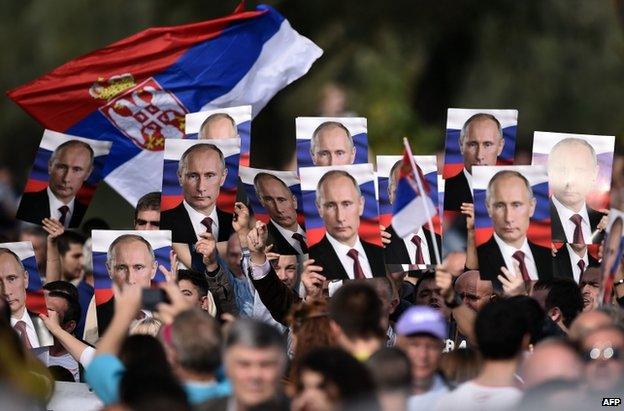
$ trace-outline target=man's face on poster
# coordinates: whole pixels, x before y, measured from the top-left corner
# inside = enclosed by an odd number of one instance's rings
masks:
[[[492,221],[494,230],[499,237],[508,244],[519,248],[524,241],[530,222],[530,218],[534,215],[536,204],[536,200],[532,198],[523,180],[519,177],[506,175],[498,178],[491,184],[489,196],[486,200],[486,205],[488,213]]]
[[[319,188],[319,196],[316,200],[317,209],[319,214],[323,220],[328,233],[342,243],[348,245],[353,245],[358,235],[358,231],[360,223],[360,217],[363,213],[364,207],[364,198],[358,191],[350,178],[341,175],[327,178]]]
[[[237,129],[230,118],[224,116],[222,117],[217,117],[208,121],[202,125],[199,134],[199,139],[226,139],[238,137]]]
[[[311,153],[313,164],[317,166],[348,165],[353,164],[355,156],[355,148],[350,139],[342,128],[338,127],[326,127],[317,133],[311,142]]]
[[[548,164],[549,185],[552,192],[556,199],[569,209],[578,212],[585,202],[587,196],[596,184],[599,169],[592,151],[582,142],[577,143],[572,142],[554,148],[549,155]]]
[[[0,256],[0,290],[2,295],[10,307],[12,316],[19,317],[23,314],[26,302],[26,290],[28,286],[28,273],[22,267],[12,254],[3,252]]]
[[[261,204],[267,211],[271,219],[284,228],[295,231],[297,225],[297,211],[296,213],[297,202],[296,198],[286,186],[275,178],[268,177],[260,178],[257,184],[257,192],[258,198]]]
[[[466,134],[463,139],[460,139],[460,150],[464,160],[464,166],[468,172],[472,172],[472,166],[492,166],[497,164],[497,159],[503,149],[505,142],[500,133],[498,125],[492,119],[476,119],[471,122],[466,130]]]
[[[109,263],[107,263],[107,268],[110,276],[116,283],[120,284],[137,285],[143,288],[149,288],[152,280],[155,276],[157,268],[157,263],[153,257],[151,252],[143,242],[135,240],[122,241],[115,245]]]
[[[227,171],[224,167],[219,155],[215,150],[209,149],[199,149],[189,153],[186,158],[186,163],[180,170],[178,175],[179,181],[184,193],[184,198],[190,206],[199,212],[210,213],[214,206],[220,191],[220,188],[225,181]]]
[[[92,161],[91,154],[88,149],[79,145],[71,145],[63,148],[52,157],[48,165],[49,181],[49,188],[59,200],[68,203],[74,198],[86,179],[88,178],[92,171]]]
[[[606,275],[610,273],[618,258],[619,248],[622,236],[623,228],[622,220],[617,218],[612,225],[605,243],[603,251],[603,273]]]

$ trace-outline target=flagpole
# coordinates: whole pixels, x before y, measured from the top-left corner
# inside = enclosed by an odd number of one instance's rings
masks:
[[[406,137],[404,137],[403,140],[404,145],[409,157],[414,176],[418,186],[419,191],[421,194],[420,198],[423,203],[423,205],[430,229],[429,231],[434,249],[434,253],[436,261],[436,265],[441,265],[440,255],[435,235],[434,227],[432,221],[432,217],[427,206],[425,202],[425,197],[427,194],[424,189],[423,183],[420,178],[420,173],[418,173],[418,169],[415,163],[409,143]]]

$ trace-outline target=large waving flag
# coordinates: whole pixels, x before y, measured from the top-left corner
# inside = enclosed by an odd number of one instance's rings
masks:
[[[257,10],[245,11],[242,3],[233,13],[223,18],[192,24],[148,29],[64,64],[45,75],[8,92],[11,98],[46,128],[60,132],[114,142],[104,172],[106,181],[133,205],[142,195],[152,191],[160,191],[164,138],[183,138],[185,114],[214,108],[252,105],[252,115],[256,115],[278,91],[306,73],[323,52],[313,42],[297,33],[283,16],[269,6],[258,6]]]
[[[399,237],[404,237],[418,231],[423,224],[430,223],[432,218],[438,212],[429,194],[429,186],[419,167],[414,162],[407,144],[402,163],[399,170],[399,177],[396,189],[396,197],[393,206],[392,226]]]

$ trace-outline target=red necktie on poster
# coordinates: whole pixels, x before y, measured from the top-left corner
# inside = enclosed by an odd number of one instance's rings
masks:
[[[308,252],[308,248],[305,239],[302,234],[298,233],[294,233],[292,236],[292,238],[296,240],[300,245],[303,254],[309,253]]]
[[[579,260],[577,264],[580,269],[580,273],[583,274],[584,270],[585,272],[586,264],[584,260]]]
[[[517,251],[511,256],[519,262],[519,266],[520,272],[525,283],[529,282],[531,281],[526,264],[525,263],[525,256],[524,252],[520,251]]]
[[[575,225],[575,227],[573,235],[573,243],[576,244],[585,244],[585,242],[582,230],[582,217],[578,214],[574,214],[574,215],[570,217],[570,219]]]
[[[65,226],[65,224],[68,212],[69,212],[69,207],[66,205],[62,205],[64,206],[59,207],[58,211],[62,214],[61,215],[59,219],[59,221],[61,224],[61,225]]]
[[[206,227],[206,232],[212,234],[212,225],[213,221],[212,218],[208,217],[205,217],[200,223]]]
[[[357,250],[351,248],[347,254],[347,255],[354,260],[354,278],[357,279],[365,279],[366,277],[360,264],[358,257],[359,254]]]
[[[23,321],[20,320],[15,324],[14,329],[18,334],[23,346],[28,349],[29,349],[33,348],[29,340],[26,329],[27,328],[27,324]]]
[[[424,265],[425,263],[422,251],[422,240],[419,236],[415,235],[414,235],[411,240],[416,246],[415,257],[415,264],[420,265]]]

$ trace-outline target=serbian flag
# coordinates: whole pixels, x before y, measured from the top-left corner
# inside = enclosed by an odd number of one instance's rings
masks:
[[[313,42],[297,33],[285,18],[269,6],[259,6],[256,10],[246,11],[242,2],[231,15],[213,20],[177,26],[151,28],[66,63],[47,74],[8,92],[8,96],[46,128],[60,132],[95,139],[114,141],[103,173],[108,184],[134,205],[141,196],[161,189],[164,138],[184,138],[185,114],[217,108],[252,105],[252,116],[257,114],[277,92],[306,73],[323,52]]]
[[[432,201],[429,194],[429,186],[423,176],[421,171],[416,164],[416,171],[412,165],[410,150],[406,147],[403,157],[403,161],[400,167],[396,191],[396,197],[393,206],[392,226],[399,237],[403,238],[417,231],[426,223],[430,222],[432,217],[438,212]]]

